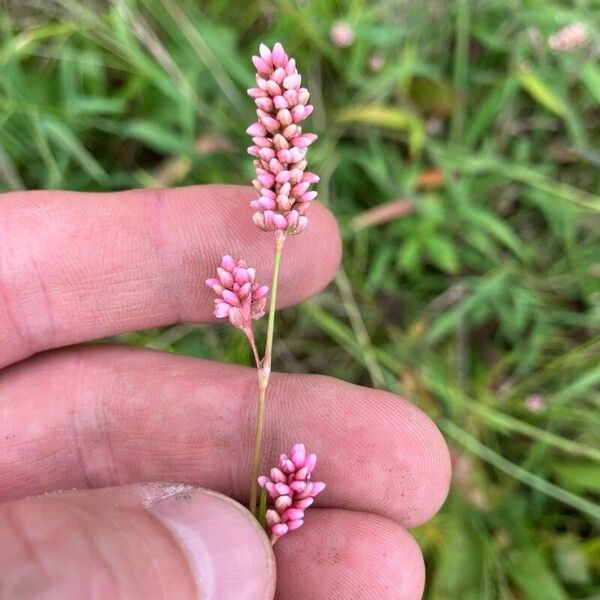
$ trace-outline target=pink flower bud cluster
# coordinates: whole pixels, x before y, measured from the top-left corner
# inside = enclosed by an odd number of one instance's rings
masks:
[[[314,497],[326,488],[324,482],[312,482],[311,477],[317,462],[317,454],[307,454],[304,444],[299,443],[294,445],[289,457],[285,454],[280,455],[279,468],[271,468],[270,477],[260,476],[257,481],[261,487],[266,489],[275,506],[266,511],[266,523],[273,541],[304,524],[304,512],[314,501]]]
[[[305,213],[310,203],[318,193],[309,190],[310,184],[318,182],[320,178],[315,174],[305,170],[307,166],[306,155],[308,146],[318,138],[314,133],[303,133],[300,123],[312,113],[314,107],[308,103],[309,91],[301,85],[301,77],[296,68],[295,60],[287,56],[282,45],[277,42],[271,51],[265,44],[260,44],[260,56],[254,56],[252,60],[257,70],[256,77],[257,86],[248,90],[248,95],[255,99],[258,120],[247,129],[247,133],[252,137],[253,145],[248,148],[248,153],[255,157],[256,179],[252,182],[260,197],[250,204],[255,211],[253,218],[256,225],[266,231],[280,230],[290,234],[300,233],[309,223]]]
[[[228,318],[232,325],[241,329],[250,327],[251,319],[257,319],[265,314],[266,298],[268,286],[261,286],[255,281],[256,275],[255,269],[246,266],[245,262],[240,259],[237,263],[229,254],[222,257],[221,266],[217,268],[217,278],[208,278],[205,282],[216,294],[214,314],[216,318]]]

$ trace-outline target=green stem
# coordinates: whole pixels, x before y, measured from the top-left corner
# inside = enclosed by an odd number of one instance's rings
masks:
[[[254,337],[253,331],[251,326],[243,329],[246,335],[253,353],[253,357],[254,357],[257,369],[261,369],[261,361],[258,352]]]
[[[270,379],[276,305],[279,276],[283,245],[285,240],[285,233],[278,231],[276,235],[273,271],[268,321],[267,336],[264,357],[258,371],[258,400],[255,435],[255,441],[252,461],[249,508],[251,513],[256,517],[258,490],[258,483],[257,483],[264,426],[265,403],[267,387]]]

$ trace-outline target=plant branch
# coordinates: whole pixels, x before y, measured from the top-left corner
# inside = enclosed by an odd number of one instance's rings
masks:
[[[270,379],[276,305],[282,250],[286,234],[278,230],[276,234],[274,260],[267,333],[264,358],[258,369],[258,403],[257,410],[254,448],[251,471],[249,510],[255,517],[258,492],[258,485],[257,481],[260,462],[260,457],[264,425],[265,404],[267,387]]]
[[[251,326],[244,328],[244,332],[248,340],[253,353],[257,369],[260,370],[261,366],[261,360],[257,348],[254,337],[253,331]]]

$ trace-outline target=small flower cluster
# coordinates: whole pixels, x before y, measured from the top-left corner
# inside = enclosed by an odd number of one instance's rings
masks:
[[[214,314],[216,318],[228,318],[232,325],[241,329],[250,327],[251,319],[257,319],[265,314],[266,298],[268,287],[264,285],[260,286],[255,280],[256,272],[254,268],[247,267],[244,261],[240,260],[236,262],[231,256],[227,255],[222,257],[221,266],[217,268],[217,278],[208,278],[205,282],[216,294]]]
[[[266,513],[266,524],[273,542],[288,532],[299,528],[304,522],[304,512],[314,501],[314,497],[326,488],[324,482],[312,482],[311,477],[317,462],[317,454],[307,454],[304,444],[294,444],[289,457],[285,454],[280,455],[279,468],[271,468],[270,477],[262,476],[258,478],[258,482],[261,487],[266,489],[269,495],[274,502],[274,508],[268,509]]]
[[[331,26],[329,34],[330,35],[330,39],[334,45],[340,48],[348,48],[355,42],[355,34],[354,30],[350,24],[344,21],[338,21]]]
[[[544,399],[541,395],[537,394],[530,394],[525,400],[524,405],[527,410],[533,413],[539,413],[543,411],[546,407],[546,403]]]
[[[549,47],[553,50],[563,52],[567,52],[576,49],[585,43],[588,38],[588,33],[585,25],[578,23],[574,23],[563,27],[549,37],[548,42]]]
[[[248,95],[255,99],[257,119],[247,130],[254,144],[248,148],[248,153],[255,157],[256,179],[252,182],[260,197],[250,204],[255,211],[253,218],[256,225],[266,231],[283,231],[289,234],[298,234],[309,224],[305,213],[310,203],[318,193],[309,190],[309,184],[319,182],[319,176],[306,170],[307,165],[306,156],[308,146],[318,138],[314,133],[304,133],[299,124],[311,114],[314,107],[308,103],[309,91],[301,85],[301,77],[296,68],[295,60],[287,56],[282,45],[277,42],[271,51],[265,44],[260,44],[260,56],[253,56],[253,62],[257,70],[256,77],[257,87],[248,90]]]

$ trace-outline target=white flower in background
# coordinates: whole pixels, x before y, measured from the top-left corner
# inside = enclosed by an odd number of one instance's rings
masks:
[[[548,46],[553,50],[564,52],[568,52],[577,48],[586,42],[588,38],[588,33],[586,27],[580,23],[574,23],[561,28],[548,38]]]
[[[351,25],[343,21],[338,21],[331,26],[329,34],[331,40],[334,45],[340,48],[346,48],[352,45],[355,39],[355,32]]]

